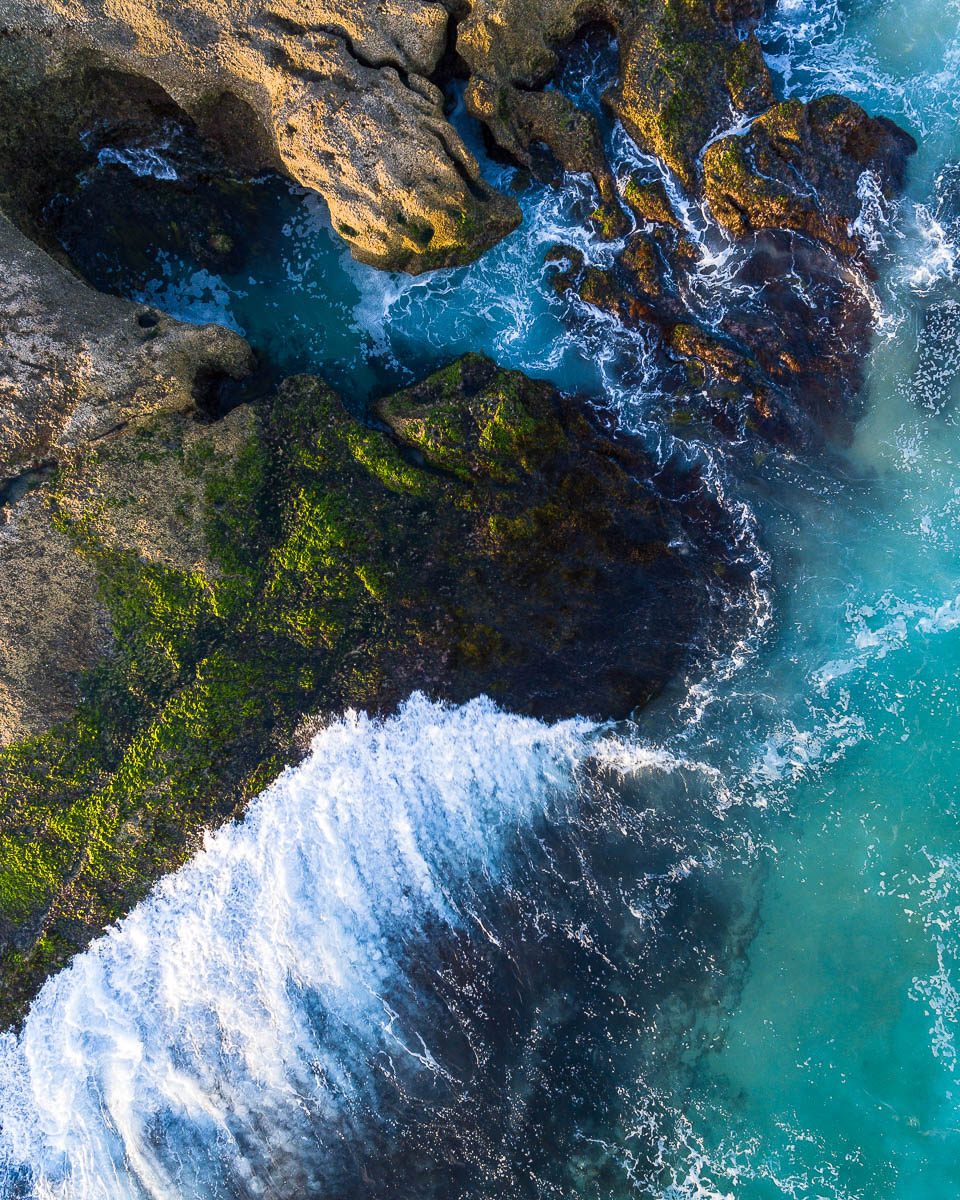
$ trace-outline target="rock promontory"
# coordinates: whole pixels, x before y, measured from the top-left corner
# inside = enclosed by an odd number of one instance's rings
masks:
[[[888,119],[871,117],[855,102],[838,95],[826,95],[807,103],[789,99],[766,110],[744,134],[725,137],[709,145],[704,156],[705,193],[715,218],[737,238],[769,229],[802,233],[827,246],[842,258],[854,258],[863,249],[856,223],[862,207],[864,183],[872,185],[883,199],[892,200],[903,188],[908,157],[918,149],[913,138]]]
[[[413,272],[471,261],[518,223],[518,203],[491,186],[451,122],[452,80],[494,149],[531,165],[545,146],[565,169],[592,175],[599,199],[593,229],[619,245],[603,260],[561,246],[551,254],[557,287],[633,330],[652,330],[666,399],[734,436],[792,440],[848,421],[872,322],[862,282],[871,270],[858,212],[867,186],[890,198],[902,184],[912,138],[839,97],[777,103],[756,35],[760,0],[469,0],[463,5],[282,0],[0,0],[0,469],[0,1017],[16,1017],[42,980],[193,852],[203,831],[235,815],[297,752],[310,722],[352,706],[385,712],[416,688],[455,702],[485,692],[513,710],[551,718],[576,712],[620,718],[653,699],[729,621],[744,562],[726,555],[725,518],[693,467],[658,462],[584,401],[471,354],[377,404],[362,418],[318,377],[297,375],[243,403],[227,385],[255,369],[248,343],[224,328],[185,326],[149,308],[94,292],[73,272],[49,221],[48,201],[104,152],[179,128],[235,178],[271,167],[324,197],[335,229],[364,263]],[[613,179],[596,119],[553,85],[560,47],[598,20],[618,36],[619,80],[606,101],[654,164],[631,180]],[[720,246],[731,285],[718,305],[700,256]],[[714,219],[695,229],[683,194]]]
[[[16,740],[0,754],[0,938],[5,949],[2,1008],[8,1015],[41,975],[129,908],[159,875],[187,857],[203,829],[234,814],[290,760],[302,718],[354,707],[385,712],[416,688],[456,702],[484,692],[516,711],[552,716],[581,712],[621,716],[651,699],[687,662],[721,611],[709,514],[665,501],[645,452],[574,399],[477,356],[470,356],[377,404],[372,423],[359,422],[325,384],[310,376],[292,377],[255,413],[245,404],[211,426],[162,411],[140,421],[135,434],[91,443],[62,463],[33,495],[48,514],[62,552],[75,555],[101,607],[102,636],[78,685],[72,713],[50,712],[41,732]]]

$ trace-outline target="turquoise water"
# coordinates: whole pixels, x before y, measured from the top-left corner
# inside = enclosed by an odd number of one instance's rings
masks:
[[[350,262],[314,200],[263,181],[265,235],[246,261],[222,276],[160,248],[155,271],[137,276],[101,261],[99,277],[186,317],[232,322],[280,367],[321,369],[359,399],[470,348],[613,405],[658,453],[694,458],[734,519],[754,575],[749,632],[632,725],[542,727],[479,704],[446,711],[419,698],[385,726],[350,718],[320,735],[312,756],[106,940],[45,989],[20,1038],[0,1044],[5,1194],[72,1197],[273,1196],[681,1198],[923,1200],[960,1195],[960,469],[960,3],[781,0],[766,21],[764,40],[785,92],[806,96],[837,89],[904,123],[922,143],[904,200],[886,208],[864,187],[864,221],[881,267],[864,415],[851,448],[800,457],[662,425],[652,342],[553,294],[543,253],[560,240],[604,263],[613,252],[584,229],[592,191],[581,179],[555,189],[488,162],[490,175],[519,190],[525,225],[473,267],[414,280],[384,276]],[[694,292],[705,310],[722,301],[729,256],[700,212],[687,212],[704,257]],[[569,67],[561,86],[595,97],[610,56],[594,45]],[[612,126],[608,141],[617,164],[655,171]]]
[[[771,691],[785,709],[757,763],[757,800],[785,806],[772,840],[756,938],[749,949],[744,987],[729,1015],[722,1047],[701,1059],[684,1111],[679,1195],[939,1198],[960,1193],[960,1102],[956,1025],[960,1010],[960,745],[960,554],[957,401],[957,218],[960,199],[951,167],[960,155],[957,119],[960,10],[956,4],[887,3],[852,6],[783,4],[775,15],[791,88],[800,94],[837,89],[905,123],[922,141],[907,197],[884,234],[890,252],[879,292],[884,317],[868,375],[868,412],[847,460],[847,484],[790,521],[802,566],[781,604],[780,631],[766,651]]]

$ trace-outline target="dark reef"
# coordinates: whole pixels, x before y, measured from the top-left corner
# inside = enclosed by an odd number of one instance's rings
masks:
[[[289,378],[261,411],[233,410],[232,465],[204,428],[164,413],[76,455],[45,488],[52,524],[93,571],[112,634],[109,649],[83,679],[80,704],[72,718],[0,752],[0,911],[5,945],[5,1012],[52,962],[62,961],[139,898],[154,879],[188,855],[201,828],[230,816],[287,763],[303,716],[353,707],[386,712],[415,688],[458,702],[484,691],[512,710],[551,717],[581,713],[620,717],[648,701],[676,674],[721,615],[708,532],[723,545],[719,510],[712,525],[701,508],[686,516],[651,486],[652,465],[633,441],[613,431],[581,401],[470,355],[421,383],[377,403],[375,427],[353,418],[326,384],[307,376]],[[196,496],[169,515],[159,486],[151,504],[130,489],[138,471],[159,480],[183,474]],[[177,565],[153,527],[178,522],[178,544],[210,556],[202,568],[185,553]],[[687,477],[675,485],[696,495],[698,481]]]

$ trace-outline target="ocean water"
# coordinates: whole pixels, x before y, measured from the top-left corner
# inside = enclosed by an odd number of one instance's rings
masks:
[[[560,240],[603,263],[612,253],[583,227],[593,197],[582,179],[556,189],[487,164],[522,200],[525,225],[473,267],[409,281],[353,265],[333,239],[317,203],[263,181],[265,234],[244,263],[220,275],[161,245],[134,266],[103,246],[91,276],[191,319],[227,319],[285,368],[320,368],[361,399],[469,348],[608,403],[658,452],[702,462],[705,482],[733,516],[740,551],[753,570],[748,630],[632,723],[539,725],[479,700],[456,710],[417,696],[385,723],[349,713],[318,732],[310,757],[255,801],[245,821],[210,837],[202,853],[41,992],[20,1033],[0,1038],[0,1196],[97,1200],[190,1197],[484,1198],[922,1200],[960,1195],[960,430],[960,5],[952,0],[779,0],[765,21],[764,40],[784,92],[805,97],[837,89],[902,122],[922,142],[903,201],[887,207],[863,180],[861,221],[882,270],[872,290],[877,324],[860,425],[849,449],[795,456],[663,424],[653,343],[554,294],[542,254]],[[705,313],[724,303],[732,256],[702,212],[685,209],[703,258],[690,295]],[[596,43],[570,65],[560,85],[595,100],[611,57]],[[175,155],[104,162],[104,170],[176,175]],[[619,168],[655,170],[610,126],[610,151]]]

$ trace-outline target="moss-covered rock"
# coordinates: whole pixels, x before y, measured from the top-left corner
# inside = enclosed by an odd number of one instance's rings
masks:
[[[844,257],[853,257],[861,247],[855,230],[851,228],[860,210],[859,182],[864,172],[872,172],[882,193],[890,198],[903,187],[907,158],[917,149],[913,138],[887,119],[869,117],[860,106],[842,96],[830,95],[805,103],[795,99],[780,103],[755,121],[744,135],[724,138],[709,147],[704,157],[705,191],[716,220],[738,237],[767,228],[800,232],[824,243]]]
[[[491,129],[498,145],[527,167],[532,163],[531,149],[536,144],[545,144],[565,171],[590,175],[596,184],[601,202],[601,232],[608,237],[614,237],[625,231],[628,223],[619,201],[613,176],[607,163],[600,132],[594,117],[580,109],[561,91],[535,91],[521,90],[508,83],[495,84],[480,77],[471,81],[466,93],[468,110]]]
[[[186,326],[133,303],[94,292],[0,216],[0,256],[5,264],[0,283],[0,731],[0,745],[31,732],[38,733],[76,706],[78,677],[110,644],[108,621],[97,599],[95,571],[51,518],[48,477],[57,464],[76,466],[73,510],[104,528],[110,522],[116,546],[132,538],[140,548],[150,542],[161,559],[166,552],[200,561],[204,555],[197,539],[188,537],[190,499],[178,471],[166,475],[166,440],[199,429],[192,416],[221,380],[243,376],[252,366],[251,350],[240,337],[222,328]],[[142,436],[152,420],[165,429],[160,456],[148,450]],[[94,459],[104,465],[105,476],[98,475]]]
[[[624,199],[644,227],[626,242],[611,269],[588,268],[568,255],[569,266],[555,276],[554,283],[630,326],[645,325],[660,335],[665,392],[675,389],[677,402],[687,411],[692,407],[735,438],[757,431],[774,440],[799,444],[849,438],[857,412],[864,357],[869,346],[873,318],[864,290],[853,273],[836,269],[838,256],[869,274],[873,269],[858,220],[865,198],[895,196],[902,187],[914,140],[890,121],[868,116],[857,104],[838,96],[827,96],[806,104],[795,100],[773,105],[741,132],[709,144],[703,156],[705,194],[718,223],[743,244],[728,261],[733,273],[718,319],[692,302],[710,281],[697,270],[702,250],[689,241],[661,183],[632,179],[624,187]],[[708,45],[714,20],[706,5],[651,5],[662,21],[642,19],[641,44],[656,38],[666,28],[701,35],[699,44]],[[725,87],[735,90],[748,84],[757,53],[748,41],[737,42],[733,57],[727,57]],[[675,79],[678,94],[703,99],[694,80]],[[754,97],[758,105],[769,101],[768,80]]]
[[[622,31],[620,81],[607,100],[640,146],[666,163],[687,189],[695,188],[698,156],[703,146],[731,114],[731,105],[749,113],[760,111],[773,98],[769,76],[754,35],[742,41],[733,25],[719,18],[708,0],[654,0],[638,6]]]
[[[642,232],[636,232],[628,239],[619,260],[622,269],[629,279],[632,291],[639,292],[643,297],[653,298],[661,296],[664,292],[663,275],[663,265],[656,245],[653,239]]]
[[[665,225],[680,229],[682,224],[673,209],[665,188],[661,180],[643,180],[632,176],[624,186],[623,199],[638,220],[646,224]]]
[[[544,257],[544,264],[549,270],[550,281],[557,294],[562,296],[574,289],[583,272],[584,264],[584,255],[578,248],[563,244],[556,244],[547,251]]]
[[[615,316],[626,328],[635,328],[642,325],[654,325],[658,323],[658,312],[643,298],[638,285],[632,286],[626,284],[622,272],[592,266],[585,269],[579,281],[578,294],[585,303]]]
[[[375,426],[358,422],[325,384],[310,376],[289,379],[259,417],[241,408],[225,424],[185,427],[186,416],[159,415],[116,443],[97,444],[68,462],[39,490],[54,526],[87,571],[109,622],[103,657],[82,679],[82,699],[71,717],[0,752],[0,935],[6,950],[0,1013],[10,1017],[47,972],[138,899],[154,880],[189,855],[201,830],[237,811],[291,757],[302,717],[351,706],[387,710],[416,687],[458,701],[484,691],[516,710],[554,717],[576,711],[622,715],[648,700],[677,669],[711,607],[698,582],[696,557],[670,548],[690,542],[680,518],[647,483],[651,468],[638,448],[549,386],[472,355],[377,405]],[[161,514],[155,498],[175,475],[181,482],[181,505]]]
[[[773,103],[775,98],[771,78],[763,57],[761,46],[755,35],[751,35],[739,42],[724,56],[725,85],[734,109],[747,114],[761,112]]]

